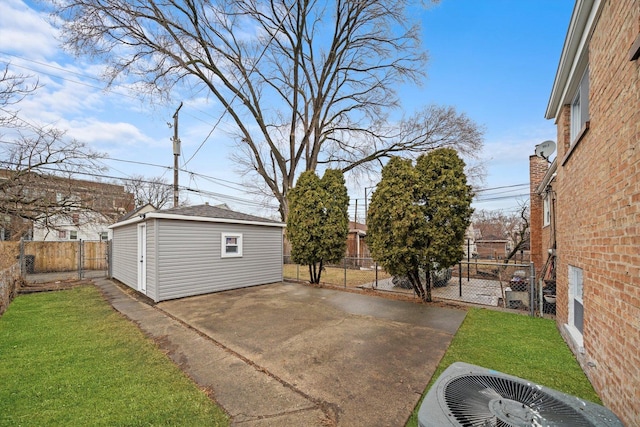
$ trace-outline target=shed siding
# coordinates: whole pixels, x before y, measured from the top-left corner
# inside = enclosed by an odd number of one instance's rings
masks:
[[[113,278],[118,280],[128,286],[137,289],[137,225],[134,224],[113,229],[113,233],[112,248],[113,252],[112,259],[113,260],[112,273]]]
[[[146,295],[155,301],[159,301],[158,297],[157,280],[157,236],[156,232],[157,228],[157,220],[154,220],[146,222],[146,269],[147,290]]]
[[[191,221],[181,221],[158,219],[156,223],[157,227],[157,258],[155,262],[157,266],[157,300],[171,299],[243,287],[282,281],[282,229],[278,227],[255,226],[251,225],[214,223]],[[243,233],[243,256],[238,258],[221,258],[221,233]]]

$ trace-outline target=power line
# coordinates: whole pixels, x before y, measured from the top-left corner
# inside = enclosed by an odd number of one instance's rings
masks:
[[[473,200],[477,203],[485,202],[489,201],[493,201],[509,199],[517,198],[522,197],[528,197],[531,195],[528,193],[521,193],[523,194],[518,194],[503,196],[492,197],[477,199]]]
[[[475,190],[476,193],[480,192],[489,191],[500,189],[511,188],[527,186],[531,185],[528,183],[523,183],[521,184],[515,184],[511,185],[503,186],[488,188],[483,188]]]
[[[256,202],[236,196],[204,190],[194,189],[184,186],[180,186],[180,189],[191,192],[206,195],[221,200],[229,200],[241,204],[252,206],[265,207],[274,209],[278,207],[265,203]],[[77,171],[72,171],[73,174],[106,179],[111,179],[123,181],[135,181],[150,184],[159,184],[159,183],[152,181],[113,176],[89,172]],[[42,166],[37,169],[48,170],[54,172],[69,172],[51,167]],[[0,164],[19,166],[19,164],[12,162],[0,161]],[[171,186],[171,184],[160,183],[162,185]]]
[[[82,78],[86,78],[98,81],[99,82],[103,82],[100,78],[81,73],[75,72],[67,69],[42,62],[27,58],[17,55],[5,52],[0,51],[0,54],[17,58],[24,61],[34,63],[46,67],[61,71],[68,74],[72,74]],[[37,72],[39,71],[29,69],[32,71]],[[8,63],[4,59],[3,62]],[[25,66],[21,68],[26,68]]]

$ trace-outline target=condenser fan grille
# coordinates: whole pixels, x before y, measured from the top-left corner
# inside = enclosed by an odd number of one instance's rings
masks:
[[[547,425],[580,427],[592,425],[579,411],[546,393],[537,386],[527,383],[522,383],[498,376],[486,375],[467,375],[450,380],[444,389],[444,400],[453,417],[463,426],[472,426],[485,427],[494,426],[498,427]]]

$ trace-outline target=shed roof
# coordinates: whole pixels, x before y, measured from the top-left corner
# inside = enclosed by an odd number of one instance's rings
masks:
[[[179,207],[156,211],[158,213],[186,216],[190,216],[208,218],[213,218],[257,222],[280,223],[280,221],[273,220],[239,212],[221,207],[204,204],[202,205]]]
[[[116,228],[121,226],[154,218],[211,222],[217,222],[241,224],[248,224],[268,226],[285,227],[284,223],[274,220],[243,213],[217,206],[213,206],[206,204],[201,205],[170,208],[162,210],[158,210],[141,215],[114,224],[109,228]]]
[[[146,213],[151,211],[155,211],[156,209],[151,203],[147,203],[147,204],[141,206],[127,213],[121,217],[118,221],[124,221],[143,213]]]

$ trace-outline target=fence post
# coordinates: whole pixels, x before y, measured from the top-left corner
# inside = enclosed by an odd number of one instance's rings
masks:
[[[26,277],[26,261],[24,251],[25,253],[24,243],[24,239],[22,238],[20,239],[19,250],[19,255],[20,273],[22,277]]]
[[[459,266],[459,275],[458,273],[459,279],[459,297],[462,297],[462,265],[460,261]]]
[[[112,278],[112,240],[108,240],[106,243],[106,248],[107,252],[106,256],[107,266],[107,270],[108,278]]]
[[[374,263],[375,273],[375,289],[377,289],[378,285],[378,266],[377,262]]]
[[[535,306],[534,308],[536,298],[535,287],[535,270],[534,263],[530,261],[530,316],[535,318]],[[542,301],[540,301],[540,307],[542,307]],[[542,314],[542,309],[541,312]]]
[[[78,278],[81,280],[83,277],[82,271],[83,253],[82,255],[83,249],[83,241],[81,238],[78,242],[79,247],[78,254]]]
[[[344,257],[344,288],[348,287],[347,286],[347,257]]]

